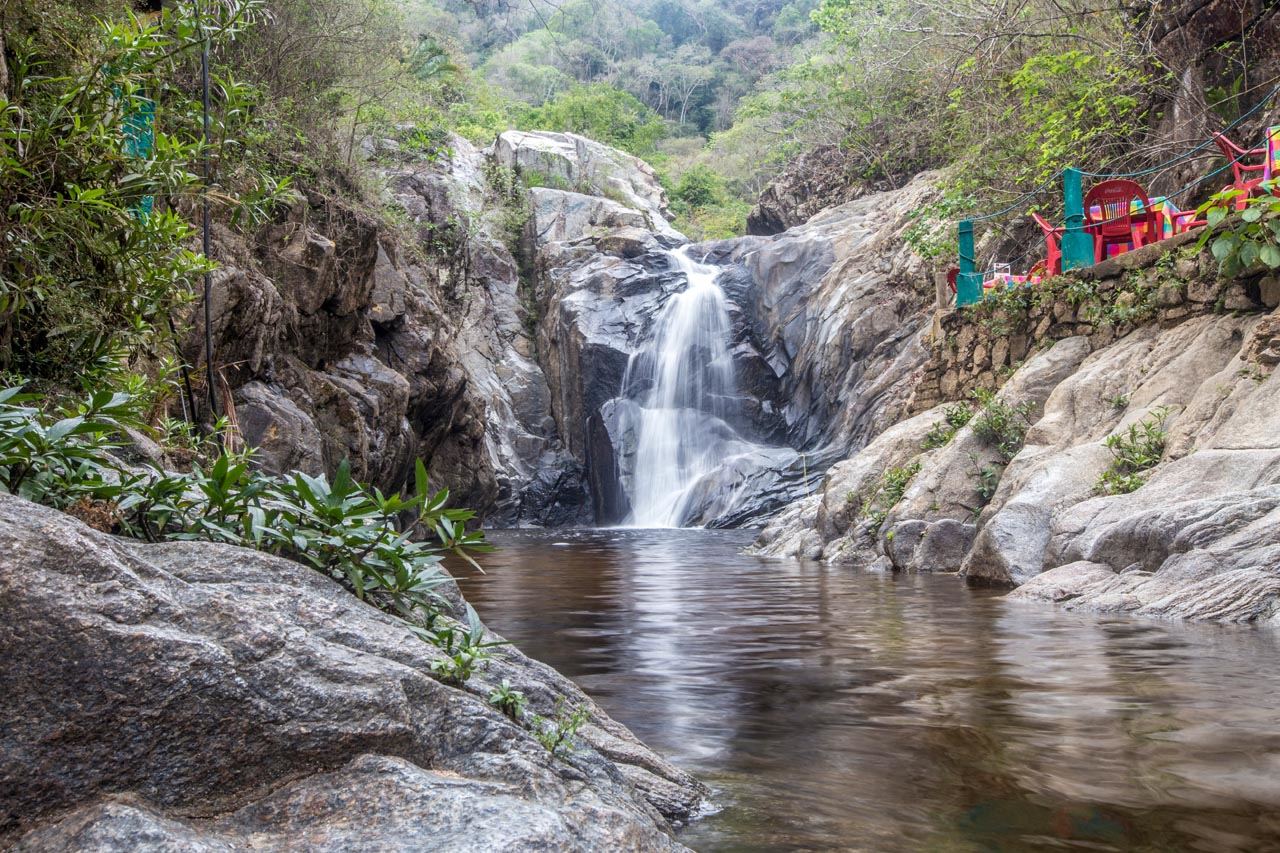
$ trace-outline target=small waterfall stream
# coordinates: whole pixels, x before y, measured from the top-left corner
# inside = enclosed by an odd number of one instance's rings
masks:
[[[733,361],[729,347],[731,328],[726,297],[716,280],[720,269],[691,259],[683,248],[671,255],[689,282],[686,289],[670,297],[656,321],[651,343],[631,356],[623,380],[623,396],[638,404],[630,411],[635,438],[630,494],[631,514],[626,522],[637,527],[677,527],[685,523],[690,499],[702,479],[724,465],[730,457],[755,448],[741,437],[730,424],[738,404]]]

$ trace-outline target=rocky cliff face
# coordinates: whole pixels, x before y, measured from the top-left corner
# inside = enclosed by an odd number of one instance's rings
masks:
[[[856,178],[848,155],[837,146],[825,145],[806,152],[789,164],[786,169],[766,186],[748,216],[747,229],[751,235],[773,235],[803,224],[823,210],[860,197],[873,190]]]
[[[932,353],[917,382],[918,403],[963,399],[971,387],[1001,385],[996,401],[1026,413],[1026,441],[1007,463],[971,421],[942,446],[924,450],[924,440],[945,418],[944,406],[934,406],[881,432],[859,453],[831,468],[819,495],[791,506],[763,533],[756,550],[903,570],[956,571],[975,579],[1018,586],[1017,597],[1052,599],[1071,606],[1232,621],[1269,621],[1280,611],[1280,444],[1277,437],[1280,281],[1256,273],[1235,281],[1220,280],[1211,256],[1178,246],[1148,248],[1076,275],[1076,294],[1094,293],[1097,306],[1049,296],[1031,302],[1025,317],[1003,309],[946,313],[927,327]],[[1098,481],[1116,457],[1106,441],[1128,438],[1130,427],[1163,422],[1163,453],[1141,486],[1124,494],[1103,494]],[[877,526],[862,508],[889,469],[916,472]]]
[[[295,563],[230,546],[205,543],[143,544],[103,535],[58,512],[0,495],[0,656],[0,754],[0,845],[20,850],[496,850],[679,850],[667,823],[687,820],[704,793],[701,786],[644,747],[559,674],[506,646],[461,689],[433,678],[430,664],[442,652],[417,638],[404,623],[362,603],[322,575]],[[488,692],[504,678],[528,696],[531,710],[552,717],[559,701],[587,708],[590,716],[574,747],[553,757],[532,735],[487,703]]]
[[[519,204],[485,178],[487,157],[463,140],[455,139],[448,157],[432,164],[400,157],[382,165],[389,203],[404,214],[403,233],[394,233],[371,218],[318,197],[299,197],[291,210],[252,241],[226,231],[219,234],[213,307],[215,350],[233,394],[235,416],[247,442],[259,448],[261,462],[271,470],[331,471],[342,458],[350,458],[355,475],[384,489],[399,489],[417,456],[426,461],[436,483],[450,487],[457,502],[475,507],[497,524],[561,524],[588,521],[582,468],[560,440],[531,332],[532,321],[516,259],[504,238],[505,216],[519,216]],[[196,356],[202,331],[198,326],[188,349]]]

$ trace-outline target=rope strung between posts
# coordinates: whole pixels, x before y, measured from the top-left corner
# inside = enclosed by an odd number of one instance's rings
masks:
[[[1215,144],[1215,140],[1211,137],[1184,153],[1167,161],[1148,168],[1132,172],[1122,173],[1102,173],[1082,172],[1082,176],[1094,178],[1133,178],[1142,177],[1171,167],[1192,158],[1200,152]],[[1267,95],[1251,108],[1225,127],[1219,134],[1224,134],[1238,126],[1253,115],[1266,105],[1280,93],[1280,84],[1277,84]]]
[[[1156,165],[1136,171],[1119,173],[1107,173],[1081,172],[1082,177],[1093,178],[1137,178],[1165,170],[1182,162],[1192,159],[1216,143],[1212,137],[1185,152]],[[969,222],[980,223],[1001,217],[1023,206],[1029,201],[1042,193],[1064,175],[1065,170],[1060,169],[1035,188],[1019,196],[1009,204],[999,210],[979,216],[965,217]],[[1280,95],[1280,82],[1256,104],[1225,127],[1220,133],[1225,133],[1240,125]],[[1188,187],[1184,187],[1180,190],[1165,197],[1171,198],[1184,192]],[[1229,161],[1228,168],[1242,159],[1242,155]],[[1219,174],[1221,169],[1209,174]]]

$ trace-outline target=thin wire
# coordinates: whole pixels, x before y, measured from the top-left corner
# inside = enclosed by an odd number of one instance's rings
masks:
[[[1040,194],[1062,176],[1065,170],[1059,170],[1034,189],[1024,194],[1004,208],[995,212],[976,217],[969,217],[967,220],[975,223],[997,218],[1021,206],[1028,200]]]
[[[1211,137],[1184,153],[1163,163],[1141,170],[1125,173],[1100,173],[1082,172],[1082,176],[1094,178],[1131,178],[1140,177],[1163,170],[1189,159],[1215,143],[1215,138]],[[1277,84],[1270,93],[1251,108],[1225,127],[1219,134],[1224,134],[1242,123],[1262,108],[1280,93],[1280,84]]]

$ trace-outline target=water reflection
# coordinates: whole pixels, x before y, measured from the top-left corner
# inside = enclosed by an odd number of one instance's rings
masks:
[[[684,831],[682,841],[702,851],[826,850],[1005,851],[1045,849],[1254,851],[1280,848],[1280,677],[1273,669],[1277,639],[1272,632],[1093,617],[1010,603],[949,577],[868,575],[803,563],[758,561],[737,554],[749,535],[722,532],[609,530],[501,533],[488,575],[463,578],[464,591],[493,628],[573,678],[645,741],[714,786],[721,810]]]

